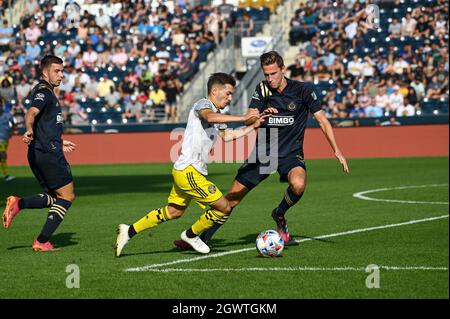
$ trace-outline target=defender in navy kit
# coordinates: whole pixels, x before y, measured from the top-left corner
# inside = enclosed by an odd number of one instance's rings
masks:
[[[229,191],[226,196],[232,208],[236,207],[250,191],[269,176],[275,170],[280,174],[280,180],[289,184],[279,205],[272,212],[272,217],[277,225],[277,230],[287,245],[295,243],[290,237],[285,216],[286,211],[300,200],[306,188],[307,177],[303,149],[304,134],[309,113],[318,121],[322,130],[336,157],[339,161],[345,173],[349,173],[349,169],[345,158],[336,143],[332,127],[321,108],[321,104],[315,92],[311,83],[295,81],[285,77],[286,69],[283,59],[275,50],[262,54],[260,60],[265,79],[259,83],[252,97],[250,108],[256,108],[260,111],[272,114],[258,131],[255,147],[248,159],[239,169]],[[212,236],[226,220],[215,223],[213,227],[203,233],[201,238],[206,244]],[[180,241],[174,241],[175,245],[182,249],[189,248]]]
[[[76,145],[69,141],[62,141],[63,125],[63,119],[60,105],[53,89],[61,84],[63,77],[63,62],[58,56],[48,55],[41,60],[41,80],[33,89],[31,95],[31,106],[26,115],[26,131],[23,137],[24,143],[28,145],[28,160],[31,169],[45,193],[29,197],[21,198],[14,196],[9,196],[2,217],[4,229],[7,229],[17,214],[23,209],[49,208],[48,217],[41,232],[31,247],[36,251],[56,251],[48,240],[62,221],[75,198],[73,180],[70,166],[65,158],[64,153],[73,151]]]

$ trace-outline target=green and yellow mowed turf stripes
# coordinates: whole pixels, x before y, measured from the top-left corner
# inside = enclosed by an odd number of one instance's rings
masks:
[[[448,298],[448,271],[381,271],[381,289],[366,289],[365,284],[366,272],[245,272],[221,274],[217,273],[126,273],[123,269],[196,257],[194,252],[180,252],[172,248],[172,241],[197,218],[201,209],[193,203],[182,219],[163,224],[151,231],[136,236],[124,250],[122,258],[113,258],[113,244],[116,235],[115,230],[118,223],[132,223],[151,209],[164,205],[172,183],[170,164],[130,165],[74,166],[77,199],[53,239],[54,244],[62,248],[60,252],[51,254],[36,254],[31,251],[31,243],[41,228],[47,214],[46,210],[28,210],[20,213],[9,230],[0,232],[0,298],[274,298]],[[426,205],[376,202],[352,198],[353,193],[376,188],[433,184],[448,184],[448,158],[412,158],[408,159],[349,159],[351,173],[347,176],[342,173],[338,162],[334,160],[308,160],[309,183],[304,198],[287,215],[290,231],[295,238],[315,236],[448,214],[448,205]],[[172,266],[182,268],[296,267],[302,266],[323,267],[364,267],[372,263],[390,266],[448,266],[448,219],[303,243],[299,246],[286,248],[282,258],[270,259],[260,258],[252,251]],[[279,183],[275,174],[249,194],[227,223],[213,238],[213,253],[251,247],[259,230],[276,227],[270,217],[271,209],[277,205],[283,196],[285,185]],[[41,191],[27,167],[12,169],[12,174],[19,177],[14,183],[1,185],[0,196],[3,205],[7,194],[28,195]],[[403,192],[369,194],[373,197],[395,199],[448,201],[448,186],[434,188],[413,189]],[[234,177],[239,164],[211,164],[209,177],[225,193]],[[80,289],[66,289],[66,266],[74,263],[79,265],[81,274]],[[191,288],[193,282],[199,287],[194,292]]]

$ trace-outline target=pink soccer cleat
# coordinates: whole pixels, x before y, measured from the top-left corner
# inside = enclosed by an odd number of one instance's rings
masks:
[[[2,216],[3,226],[6,229],[8,229],[12,221],[19,212],[20,210],[18,203],[19,203],[20,198],[13,196],[9,196],[6,201],[6,206]]]
[[[36,240],[35,240],[32,246],[32,249],[37,252],[38,251],[48,251],[52,252],[60,250],[55,248],[54,248],[52,244],[48,241],[44,243],[41,243]]]

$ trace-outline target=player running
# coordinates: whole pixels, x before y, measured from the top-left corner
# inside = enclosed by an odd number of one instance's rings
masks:
[[[209,79],[207,85],[208,96],[195,103],[190,112],[182,144],[181,155],[175,163],[172,171],[173,181],[173,186],[168,198],[168,204],[152,211],[132,225],[120,224],[117,230],[118,234],[115,245],[115,255],[119,257],[125,245],[138,233],[156,226],[164,222],[181,217],[192,199],[203,207],[210,206],[191,227],[181,233],[182,241],[200,253],[207,254],[211,249],[200,239],[199,235],[209,228],[216,222],[224,222],[231,210],[230,204],[216,185],[207,179],[207,166],[209,154],[218,135],[226,141],[236,139],[249,133],[260,126],[269,113],[262,114],[256,109],[249,110],[246,115],[238,116],[221,114],[220,110],[230,104],[235,84],[234,77],[224,73],[214,73]],[[251,125],[236,130],[226,129],[224,123],[250,121]]]

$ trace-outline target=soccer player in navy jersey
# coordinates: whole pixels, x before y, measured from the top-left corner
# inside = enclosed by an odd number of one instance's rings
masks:
[[[311,83],[292,80],[285,77],[286,69],[283,59],[275,50],[263,54],[260,58],[261,66],[265,79],[259,83],[253,95],[249,108],[253,108],[261,112],[270,110],[271,115],[258,131],[255,148],[245,162],[239,169],[236,176],[226,197],[232,208],[236,207],[251,190],[268,177],[272,171],[277,170],[281,181],[289,184],[280,203],[272,212],[272,217],[277,225],[277,230],[287,245],[295,243],[290,237],[285,216],[286,212],[302,198],[307,182],[306,164],[304,160],[303,143],[306,126],[309,113],[318,121],[322,130],[336,157],[339,161],[345,173],[350,173],[345,157],[337,146],[332,127],[321,107],[321,103],[315,92]],[[226,219],[214,223],[213,227],[203,233],[201,239],[206,243],[210,240],[213,234],[225,223]],[[184,250],[190,248],[181,241],[177,240],[174,244]]]
[[[63,118],[60,104],[54,92],[54,88],[60,85],[63,78],[63,60],[53,55],[46,55],[41,61],[41,79],[32,91],[31,106],[26,115],[26,131],[23,137],[23,142],[28,145],[28,161],[31,169],[45,193],[23,198],[12,196],[7,197],[6,207],[2,215],[3,227],[8,229],[16,215],[23,209],[32,209],[49,208],[47,219],[41,232],[32,245],[34,251],[56,251],[49,239],[63,220],[75,197],[72,173],[69,165],[65,158],[64,153],[73,151],[77,145],[69,141],[62,140],[63,126]]]

